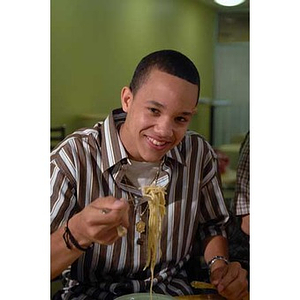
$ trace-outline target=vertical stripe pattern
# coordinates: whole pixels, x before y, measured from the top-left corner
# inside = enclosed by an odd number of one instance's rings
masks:
[[[217,171],[217,158],[211,147],[199,134],[188,131],[180,144],[166,154],[158,183],[167,187],[166,202],[166,215],[163,221],[161,244],[162,256],[155,269],[154,291],[175,296],[192,293],[192,289],[188,283],[184,268],[185,262],[189,259],[192,246],[196,236],[198,226],[200,226],[202,239],[215,235],[221,235],[226,236],[224,226],[228,219],[228,214],[224,203]],[[117,129],[126,116],[122,110],[113,111],[101,126],[98,122],[93,129],[78,130],[71,135],[51,153],[51,232],[55,231],[69,218],[81,210],[97,198],[112,195],[119,198],[123,197],[129,199],[132,194],[140,195],[140,191],[124,185],[124,171],[122,167],[127,161],[126,152],[120,140]],[[138,217],[136,210],[130,205],[129,217],[131,222],[127,235],[109,246],[96,244],[72,264],[63,299],[113,299],[122,294],[149,290],[150,284],[150,269],[143,270],[146,262],[147,255],[147,243],[144,235],[137,232],[135,228]],[[136,242],[139,238],[143,238],[144,242],[141,246]]]

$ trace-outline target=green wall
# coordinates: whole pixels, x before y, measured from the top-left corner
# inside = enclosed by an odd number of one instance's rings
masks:
[[[167,48],[181,51],[193,60],[199,70],[202,82],[201,97],[213,98],[213,70],[215,35],[216,12],[195,0],[51,0],[51,126],[66,124],[68,133],[82,126],[90,126],[96,122],[96,118],[84,119],[84,115],[107,115],[112,108],[120,107],[120,94],[121,88],[129,83],[135,67],[141,58],[151,52],[160,49]],[[201,105],[198,113],[191,124],[191,128],[200,132],[209,138],[209,108]]]

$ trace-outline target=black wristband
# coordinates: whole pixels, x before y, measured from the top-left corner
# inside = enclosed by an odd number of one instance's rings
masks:
[[[72,248],[69,241],[78,249],[82,251],[87,251],[92,245],[86,248],[83,247],[79,245],[79,244],[75,238],[72,234],[69,228],[68,227],[68,220],[65,227],[65,231],[63,235],[63,238],[68,249],[72,249]]]

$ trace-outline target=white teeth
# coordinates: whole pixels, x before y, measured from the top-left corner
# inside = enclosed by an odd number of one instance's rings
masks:
[[[161,146],[165,144],[165,142],[160,142],[152,138],[148,137],[148,138],[153,144],[157,146]]]

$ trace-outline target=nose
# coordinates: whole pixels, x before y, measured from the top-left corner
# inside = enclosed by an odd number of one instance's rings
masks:
[[[155,130],[157,135],[163,138],[169,138],[173,136],[173,132],[174,128],[173,121],[168,118],[160,118],[157,122],[156,127],[155,125]]]

